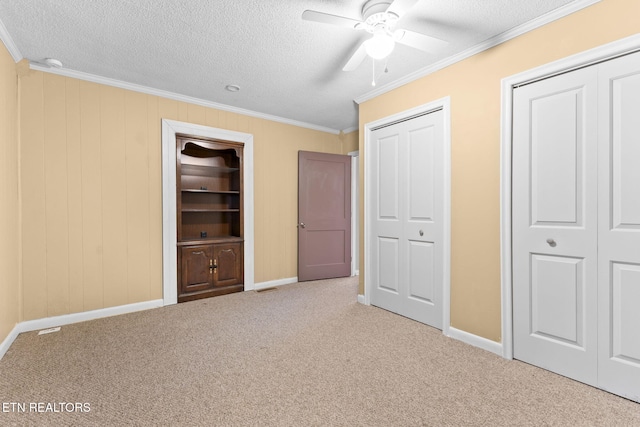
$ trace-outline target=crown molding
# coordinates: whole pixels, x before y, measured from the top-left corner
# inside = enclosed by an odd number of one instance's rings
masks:
[[[304,122],[294,120],[241,108],[235,107],[198,98],[127,82],[64,68],[51,68],[36,62],[30,62],[30,68],[34,70],[55,74],[63,76],[110,86],[188,103],[266,120],[333,134],[337,135],[341,132],[335,129]]]
[[[0,19],[0,38],[15,62],[17,63],[23,59],[23,57],[19,50],[17,46],[8,32],[3,22]]]
[[[341,130],[343,134],[347,134],[358,130],[359,128],[359,126],[355,126]]]
[[[534,19],[495,36],[468,49],[459,53],[409,74],[404,77],[382,86],[359,97],[353,100],[358,104],[360,104],[414,81],[461,61],[498,45],[557,20],[576,12],[601,1],[602,0],[578,0],[549,12]]]

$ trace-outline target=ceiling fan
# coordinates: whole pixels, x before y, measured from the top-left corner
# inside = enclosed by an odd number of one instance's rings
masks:
[[[302,15],[303,20],[325,23],[368,32],[373,36],[363,42],[353,54],[343,68],[343,71],[350,71],[355,69],[360,65],[367,55],[375,59],[382,59],[389,55],[397,42],[428,53],[435,53],[446,46],[447,42],[430,36],[404,29],[395,29],[397,21],[420,0],[368,0],[362,7],[362,21],[344,17],[311,10],[304,11]]]

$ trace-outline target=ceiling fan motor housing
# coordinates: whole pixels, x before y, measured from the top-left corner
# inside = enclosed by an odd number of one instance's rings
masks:
[[[382,27],[388,30],[395,24],[399,17],[393,13],[387,11],[392,2],[388,0],[369,0],[363,5],[362,13],[364,24],[364,29],[372,34],[377,28]]]

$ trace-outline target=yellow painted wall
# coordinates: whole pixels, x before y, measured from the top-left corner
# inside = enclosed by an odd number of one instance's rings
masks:
[[[638,33],[640,29],[640,0],[604,0],[594,5],[378,97],[360,104],[360,130],[367,123],[446,96],[451,96],[452,177],[451,212],[451,326],[496,341],[501,341],[500,286],[500,214],[499,210],[500,174],[500,89],[501,79],[538,66]],[[361,131],[360,141],[361,183],[363,187],[364,156],[363,135]],[[360,293],[364,290],[363,274],[364,259],[361,254],[361,276]],[[365,218],[361,217],[361,236]]]
[[[0,42],[0,343],[6,338],[20,320],[19,309],[19,249],[20,245],[19,230],[19,198],[18,147],[18,88],[17,67],[4,45]]]
[[[342,149],[342,154],[347,154],[351,152],[359,150],[359,132],[360,131],[356,130],[351,132],[341,135]]]
[[[20,79],[22,226],[23,321],[162,298],[161,119],[164,118],[254,134],[255,247],[255,281],[260,282],[297,276],[297,152],[301,150],[342,153],[342,143],[337,135],[241,115],[37,71],[30,71]]]

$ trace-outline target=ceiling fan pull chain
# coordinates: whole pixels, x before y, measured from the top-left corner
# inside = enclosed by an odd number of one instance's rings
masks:
[[[372,86],[376,86],[375,69],[375,64],[376,60],[372,58]],[[388,73],[388,58],[385,62],[384,70],[383,71],[384,73]]]
[[[375,59],[372,58],[372,86],[376,86],[375,77]]]

